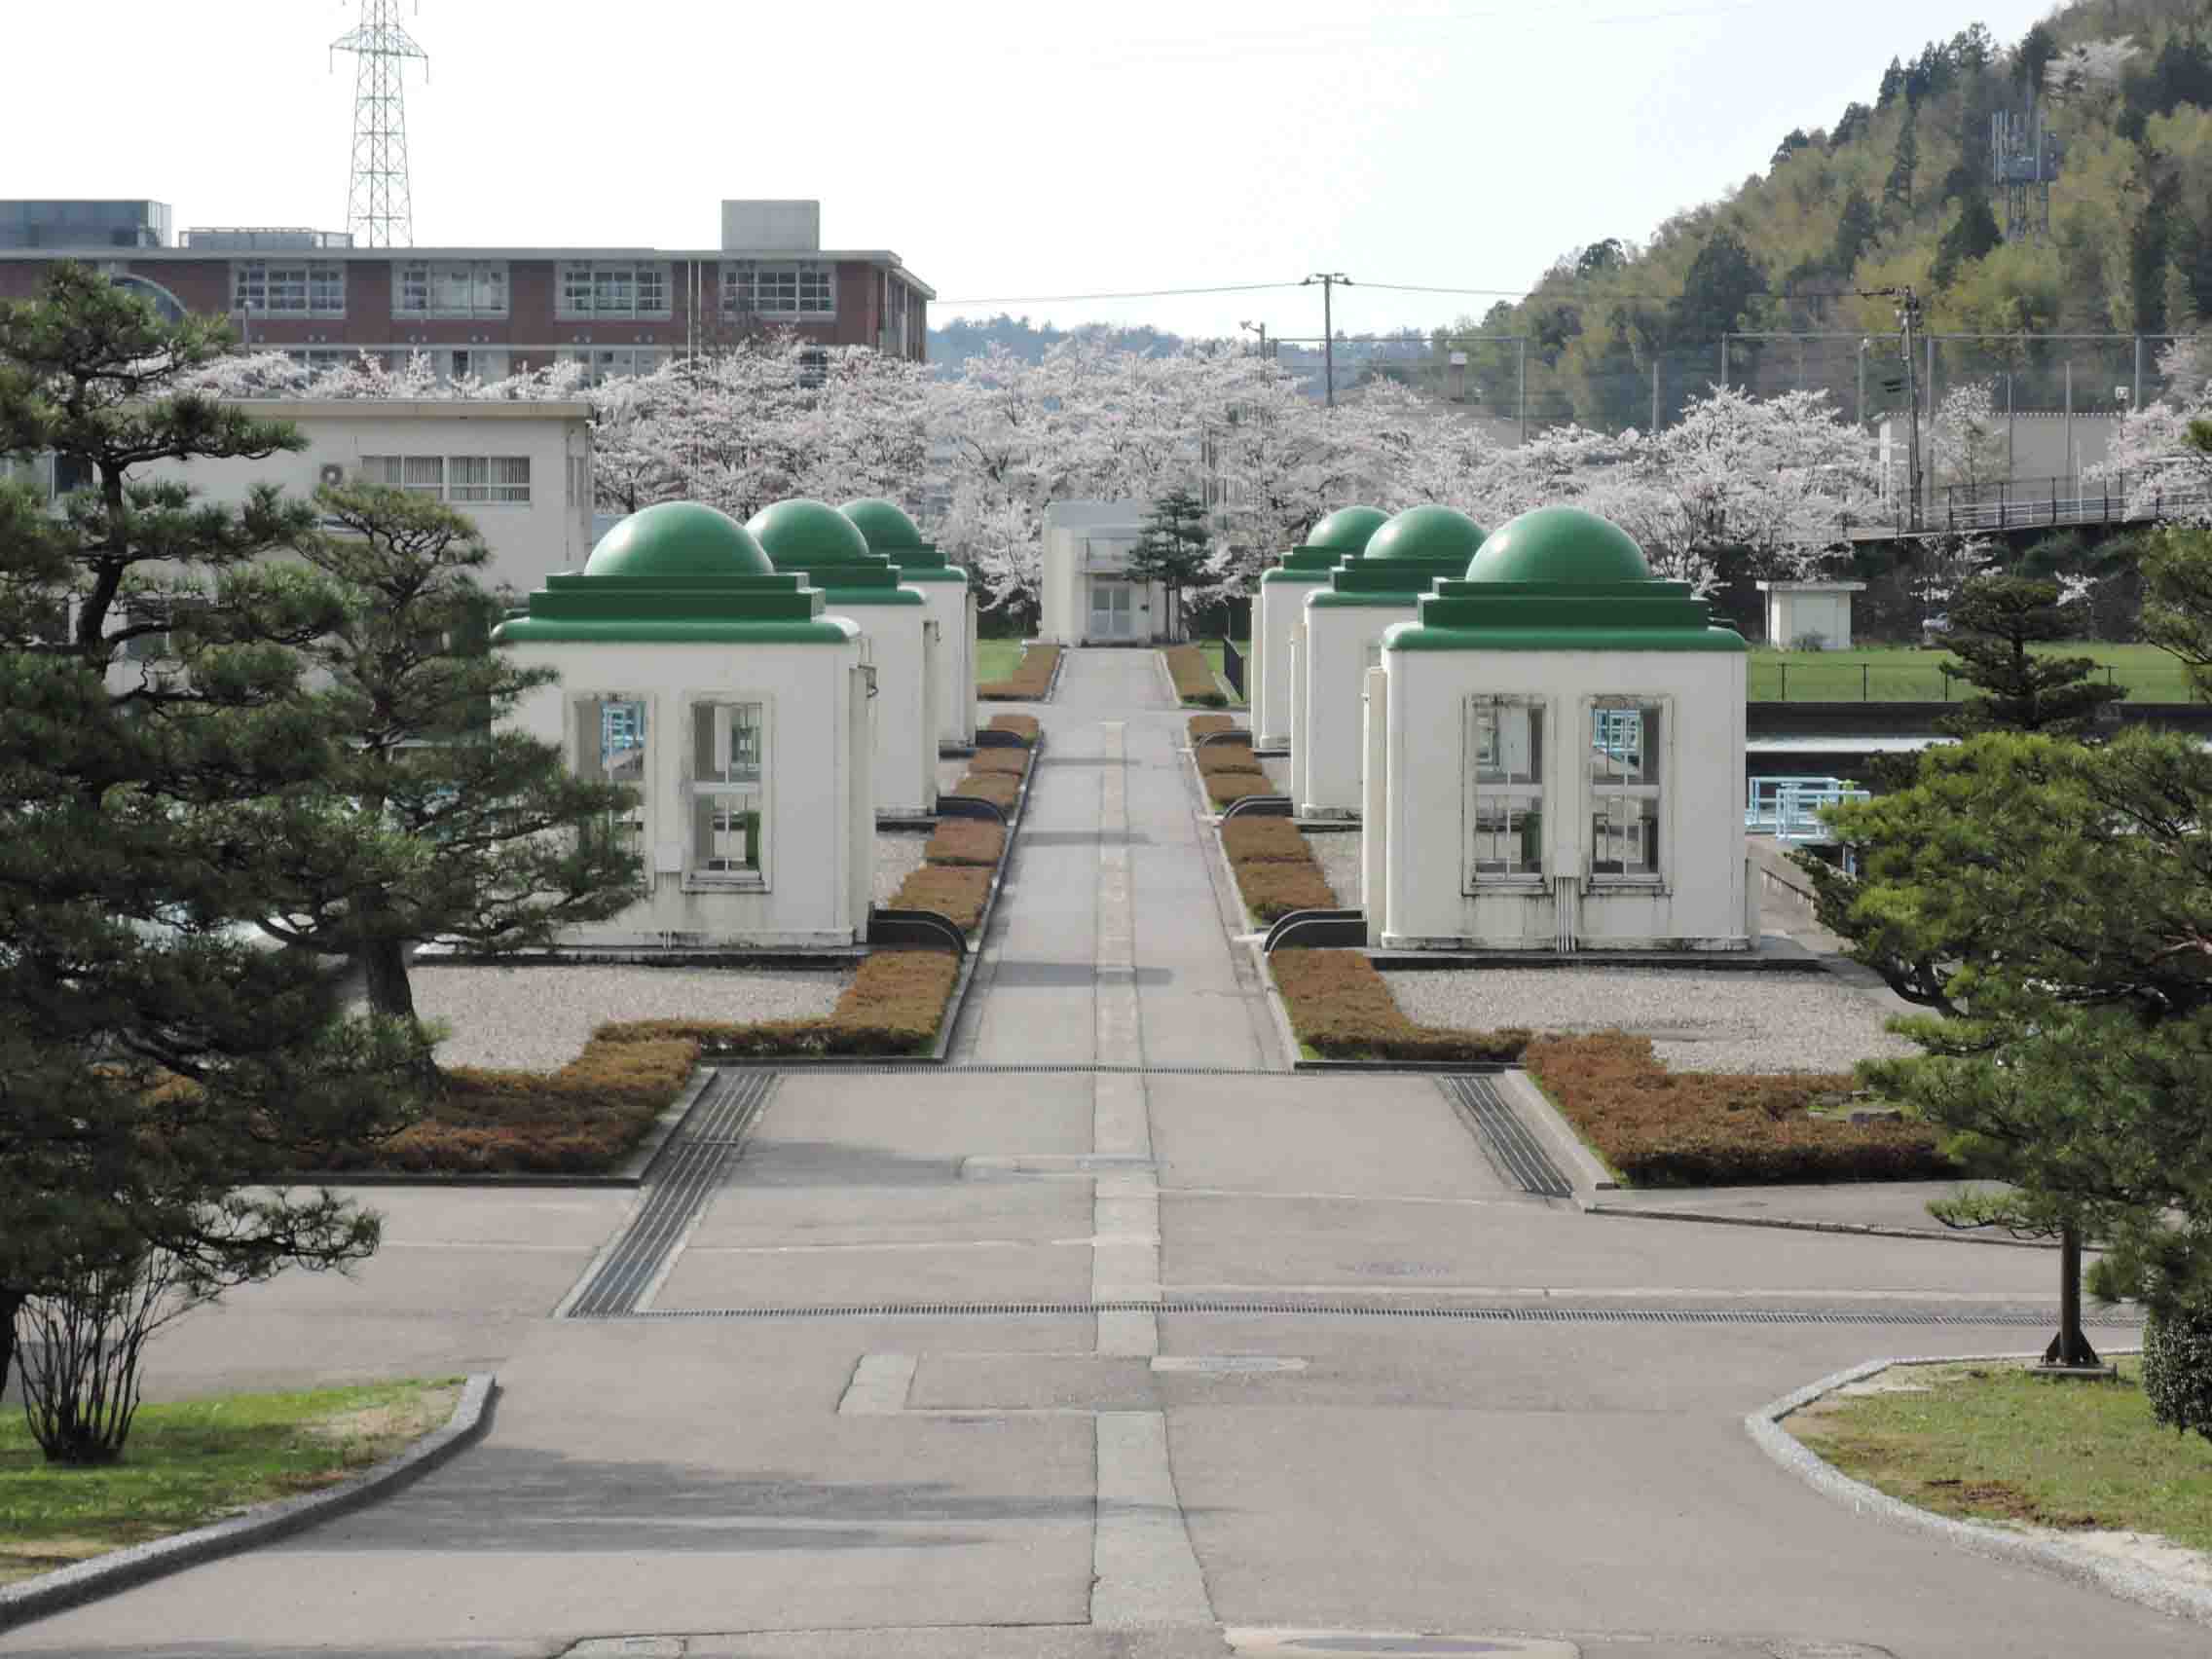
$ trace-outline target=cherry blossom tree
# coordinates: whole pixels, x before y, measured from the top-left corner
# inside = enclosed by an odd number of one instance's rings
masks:
[[[1940,401],[1933,418],[1930,441],[1932,461],[1938,481],[1972,488],[2010,476],[2004,418],[1996,411],[1991,386],[1977,381],[1953,387]]]
[[[2106,461],[2091,470],[2091,476],[2124,480],[2129,512],[2178,522],[2212,526],[2212,451],[2190,441],[2192,427],[2212,420],[2212,351],[2200,338],[2178,341],[2161,355],[2158,365],[2165,391],[2145,407],[2129,411],[2118,424]]]

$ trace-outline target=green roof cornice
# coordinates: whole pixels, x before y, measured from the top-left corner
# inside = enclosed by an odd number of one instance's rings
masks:
[[[1687,582],[1645,579],[1610,581],[1559,581],[1444,580],[1419,601],[1418,621],[1393,627],[1384,637],[1384,649],[1407,650],[1747,651],[1746,643],[1734,630],[1713,623],[1709,602],[1694,596]]]
[[[1395,605],[1410,605],[1426,593],[1437,579],[1462,568],[1442,560],[1371,558],[1364,557],[1340,564],[1329,573],[1329,587],[1310,596],[1308,603],[1317,607]]]
[[[493,637],[499,644],[566,640],[751,640],[760,643],[835,643],[845,638],[848,625],[823,618],[828,595],[792,574],[726,574],[699,571],[599,573],[559,571],[529,596],[529,615],[502,623]]]
[[[766,622],[704,618],[679,619],[611,618],[558,620],[530,617],[503,622],[493,634],[494,645],[538,644],[550,642],[596,643],[635,643],[842,645],[862,637],[859,625],[844,617],[826,615],[810,621]]]

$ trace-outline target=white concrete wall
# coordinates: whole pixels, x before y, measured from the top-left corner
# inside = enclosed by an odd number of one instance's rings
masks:
[[[1292,704],[1289,644],[1295,631],[1303,624],[1305,599],[1313,591],[1328,584],[1325,575],[1307,581],[1282,574],[1260,584],[1254,606],[1249,668],[1251,722],[1257,746],[1274,748],[1290,744]]]
[[[502,646],[519,665],[554,667],[562,682],[530,692],[507,723],[572,755],[572,702],[588,696],[635,695],[647,703],[644,845],[650,893],[608,921],[570,930],[570,942],[602,947],[761,948],[848,945],[865,940],[874,850],[869,749],[854,740],[868,721],[859,639],[845,645],[555,642]],[[685,885],[683,787],[688,751],[687,709],[701,697],[765,704],[763,885],[756,889]]]
[[[1314,589],[1304,608],[1304,671],[1306,682],[1301,727],[1292,733],[1292,750],[1304,757],[1294,808],[1300,816],[1354,818],[1360,814],[1362,762],[1361,699],[1365,672],[1376,663],[1371,651],[1390,625],[1417,618],[1415,604],[1398,605],[1317,606],[1309,600],[1327,589]]]
[[[927,597],[926,616],[938,625],[935,689],[936,729],[939,744],[966,747],[973,744],[976,729],[974,605],[969,587],[962,583],[928,581],[910,583]]]
[[[1387,948],[1550,948],[1559,933],[1558,885],[1565,876],[1585,888],[1571,920],[1581,948],[1745,949],[1754,942],[1747,929],[1745,839],[1742,819],[1746,656],[1719,652],[1434,652],[1386,650],[1388,792],[1379,943]],[[1541,883],[1467,886],[1472,828],[1465,820],[1465,699],[1476,694],[1543,696],[1549,715],[1545,766],[1545,865]],[[1589,705],[1600,694],[1673,700],[1664,725],[1659,844],[1661,878],[1656,884],[1590,887]]]
[[[831,612],[849,617],[863,628],[877,681],[872,741],[875,810],[886,817],[922,817],[936,810],[938,747],[936,700],[937,667],[927,607],[845,605],[832,602]]]
[[[1043,529],[1040,638],[1064,645],[1094,643],[1139,644],[1165,638],[1169,620],[1165,590],[1157,582],[1131,583],[1121,573],[1122,562],[1141,535],[1147,506],[1141,502],[1070,500],[1049,503]],[[1128,585],[1130,629],[1125,636],[1093,635],[1091,627],[1093,583],[1104,586]]]
[[[526,457],[531,461],[529,502],[454,500],[450,486],[444,497],[475,523],[492,555],[485,585],[504,585],[526,595],[555,571],[581,569],[592,547],[590,406],[581,402],[512,402],[443,400],[256,400],[234,405],[257,417],[295,423],[310,447],[258,460],[233,459],[154,462],[136,472],[141,479],[181,479],[213,502],[240,504],[254,484],[271,483],[302,500],[311,496],[330,466],[352,482],[364,455]]]

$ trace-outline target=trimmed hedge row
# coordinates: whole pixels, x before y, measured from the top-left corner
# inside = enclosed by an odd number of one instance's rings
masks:
[[[987,723],[988,730],[1014,734],[1025,748],[1034,746],[1042,728],[1036,717],[1016,714],[1000,714],[992,717]]]
[[[1195,744],[1199,738],[1221,732],[1237,730],[1235,718],[1225,714],[1202,714],[1190,717],[1188,720],[1189,734]]]
[[[995,867],[1004,854],[1008,831],[998,824],[974,819],[947,819],[941,821],[925,845],[924,863],[934,866],[977,866]]]
[[[1459,1062],[1516,1060],[1530,1042],[1530,1033],[1516,1029],[1488,1034],[1423,1026],[1408,1019],[1391,995],[1387,984],[1362,952],[1345,949],[1283,949],[1268,958],[1295,1033],[1301,1042],[1323,1057]],[[1259,869],[1281,866],[1251,866]]]
[[[1295,826],[1286,819],[1238,819],[1221,826],[1222,844],[1247,911],[1259,921],[1271,923],[1296,910],[1338,907],[1338,901]],[[1221,805],[1246,794],[1273,793],[1263,775],[1233,770],[1201,773],[1209,794]],[[1221,746],[1234,755],[1243,753],[1231,746]]]
[[[994,872],[992,868],[959,865],[924,864],[906,876],[892,901],[890,907],[932,910],[944,915],[965,933],[972,934],[980,923]]]
[[[1185,704],[1218,708],[1226,706],[1229,700],[1220,689],[1209,664],[1198,647],[1187,645],[1163,647],[1161,652],[1178,696]]]
[[[1248,863],[1314,864],[1304,836],[1292,821],[1284,818],[1256,818],[1241,816],[1221,824],[1220,830],[1224,850],[1233,866]]]
[[[1613,1168],[1634,1185],[1660,1187],[1947,1178],[1963,1173],[1940,1150],[1930,1124],[1888,1119],[1855,1125],[1843,1118],[1814,1116],[1810,1108],[1848,1100],[1854,1082],[1848,1075],[1737,1075],[1669,1072],[1655,1059],[1650,1039],[1618,1033],[1537,1038],[1529,1044],[1524,1062],[1560,1109]]]
[[[932,1042],[963,963],[955,953],[923,947],[886,947],[869,952],[830,1014],[814,1018],[739,1023],[665,1020],[620,1022],[599,1027],[593,1043],[620,1045],[688,1039],[704,1058],[912,1053]]]
[[[1234,744],[1209,744],[1195,750],[1196,763],[1201,775],[1241,774],[1265,776],[1264,768],[1247,746]]]
[[[1209,799],[1218,809],[1251,795],[1266,795],[1279,793],[1262,772],[1203,772],[1203,779]]]
[[[1037,702],[1047,698],[1062,647],[1052,645],[1025,645],[1022,656],[1014,673],[1005,680],[979,683],[976,689],[978,700]]]

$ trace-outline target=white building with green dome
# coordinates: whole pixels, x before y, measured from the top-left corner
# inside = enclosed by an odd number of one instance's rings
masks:
[[[1373,506],[1355,505],[1338,509],[1315,523],[1304,543],[1284,554],[1276,567],[1262,572],[1254,602],[1247,690],[1255,749],[1281,750],[1290,744],[1293,681],[1289,666],[1293,641],[1304,624],[1304,603],[1309,594],[1328,582],[1331,571],[1342,562],[1356,559],[1389,515]]]
[[[871,897],[875,821],[868,667],[861,625],[827,611],[824,590],[775,569],[756,538],[727,515],[698,503],[665,502],[623,519],[600,540],[581,572],[555,573],[529,598],[528,614],[502,623],[492,638],[519,666],[551,668],[560,681],[526,693],[510,717],[511,727],[563,747],[578,776],[633,785],[638,805],[607,829],[639,850],[645,869],[638,903],[611,919],[571,930],[565,947],[621,955],[666,951],[846,948],[865,943]]]
[[[851,519],[820,501],[798,498],[775,503],[754,515],[746,526],[778,572],[801,575],[826,593],[828,610],[858,622],[866,637],[867,659],[874,669],[873,785],[878,818],[908,821],[930,818],[936,811],[939,744],[936,653],[940,642],[923,588],[903,582],[899,568],[870,549],[865,534]]]
[[[1342,561],[1329,572],[1328,583],[1306,594],[1302,628],[1290,640],[1296,680],[1292,701],[1291,799],[1300,817],[1350,819],[1361,815],[1364,763],[1360,703],[1365,671],[1379,664],[1382,637],[1395,623],[1414,619],[1419,601],[1438,578],[1461,574],[1484,540],[1483,529],[1464,514],[1440,504],[1409,507],[1374,530],[1357,557]]]
[[[912,520],[893,502],[880,498],[861,498],[846,503],[838,510],[861,531],[871,552],[889,561],[897,569],[901,584],[917,587],[924,594],[926,614],[938,626],[936,698],[939,746],[965,752],[974,748],[977,725],[976,653],[977,602],[968,571],[949,563],[936,544],[925,541]]]
[[[1742,805],[1746,729],[1746,643],[1681,582],[1654,579],[1638,544],[1618,528],[1580,509],[1551,506],[1521,515],[1489,535],[1459,580],[1439,581],[1413,620],[1390,628],[1367,683],[1363,901],[1371,947],[1403,950],[1439,949],[1744,951],[1757,942],[1755,891],[1748,877]]]

